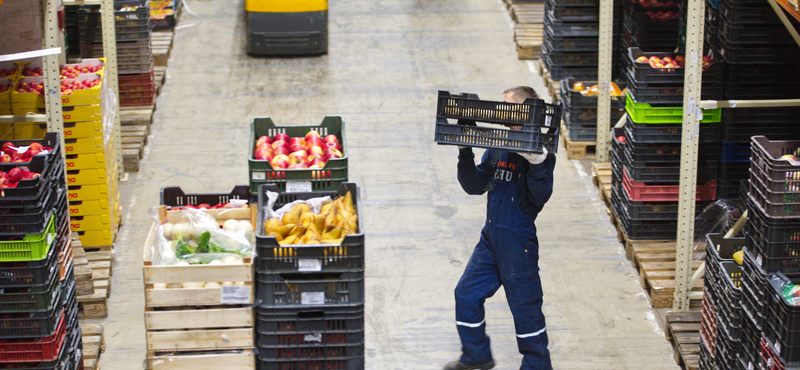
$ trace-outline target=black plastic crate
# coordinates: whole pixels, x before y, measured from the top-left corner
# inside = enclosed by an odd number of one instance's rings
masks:
[[[749,82],[727,82],[725,88],[725,98],[730,100],[741,99],[761,100],[778,99],[792,99],[800,97],[800,91],[794,91],[793,83],[784,81],[781,83],[767,83],[755,81]]]
[[[653,105],[661,105],[682,106],[684,98],[684,90],[682,84],[650,84],[643,82],[637,82],[633,76],[629,72],[627,76],[628,88],[632,94],[637,97],[637,102],[647,103]],[[720,99],[723,95],[724,89],[724,85],[722,81],[711,81],[711,83],[704,81],[701,91],[701,95],[702,99]]]
[[[629,72],[633,78],[638,82],[649,83],[684,83],[684,68],[653,68],[647,63],[636,62],[636,59],[642,56],[650,57],[655,56],[660,58],[677,56],[673,53],[655,52],[643,52],[639,47],[632,47],[628,49],[626,64],[629,66]],[[703,81],[722,81],[724,69],[721,63],[713,62],[708,68],[703,68]]]
[[[598,69],[596,65],[587,67],[586,66],[578,67],[560,66],[551,62],[549,55],[542,53],[542,60],[553,80],[560,80],[568,77],[572,77],[580,79],[595,80],[597,79],[597,75]]]
[[[30,171],[40,173],[40,176],[30,180],[21,180],[15,188],[0,189],[1,205],[12,202],[33,200],[40,196],[44,186],[53,182],[63,179],[63,173],[57,171],[61,163],[63,169],[63,161],[61,157],[61,147],[59,138],[57,133],[47,132],[43,139],[23,140],[16,140],[0,141],[0,145],[9,142],[13,143],[16,147],[27,146],[34,142],[39,143],[45,147],[53,148],[54,150],[48,154],[35,156],[27,163],[12,162],[0,163],[0,170],[7,172],[13,168],[22,166],[28,167]]]
[[[299,199],[307,199],[330,195],[343,195],[351,190],[355,209],[359,215],[361,208],[360,193],[355,183],[344,183],[334,192],[292,193],[281,193],[275,185],[263,185],[259,188],[258,197],[258,223],[256,236],[257,254],[257,272],[262,273],[291,272],[359,272],[363,274],[365,251],[365,241],[363,225],[363,219],[359,216],[357,233],[346,235],[341,244],[280,245],[274,237],[264,235],[264,227],[265,219],[264,212],[267,202],[266,191],[272,191],[280,194],[275,205],[275,209]]]
[[[547,39],[554,50],[563,51],[597,51],[599,47],[599,40],[597,36],[591,37],[576,37],[566,33],[558,33],[552,29],[552,27],[546,23],[544,25],[545,39]]]
[[[742,340],[740,346],[741,350],[739,353],[740,364],[744,365],[743,369],[751,369],[748,364],[757,364],[760,358],[759,354],[760,344],[762,333],[753,320],[746,315],[744,315],[742,319]]]
[[[751,164],[750,189],[749,188],[750,196],[761,208],[761,209],[767,216],[775,218],[797,218],[800,214],[800,192],[794,188],[784,192],[771,190],[760,177],[763,176],[763,172],[754,171]]]
[[[592,86],[597,84],[597,81],[584,81],[571,77],[560,80],[561,92],[565,105],[565,109],[571,112],[575,112],[576,108],[591,109],[587,111],[577,111],[584,112],[596,118],[597,106],[597,95],[584,95],[579,91],[572,89],[576,82],[582,82],[587,90]],[[625,94],[618,96],[611,96],[611,101],[612,117],[615,110],[619,110],[620,116],[624,113],[625,105]],[[627,87],[627,82],[615,82],[621,91]]]
[[[259,303],[259,307],[265,308],[272,307],[294,307],[312,305],[322,305],[337,306],[363,304],[364,300],[364,275],[362,271],[339,273],[335,272],[295,273],[271,273],[257,272],[257,279],[258,283],[256,288]]]
[[[542,54],[547,54],[550,61],[557,65],[565,67],[592,67],[597,68],[598,58],[598,52],[594,51],[563,52],[553,50],[546,39],[545,39],[541,46],[541,50]]]
[[[765,304],[767,297],[768,279],[767,274],[761,271],[760,266],[756,264],[756,259],[752,254],[748,246],[745,250],[742,268],[742,308],[743,316],[748,316],[759,329],[763,328],[766,308]]]
[[[333,369],[356,370],[360,370],[364,369],[364,357],[329,357],[321,359],[305,359],[301,358],[276,360],[274,359],[258,359],[257,364],[257,370],[296,370],[319,369]]]
[[[720,162],[733,163],[750,163],[750,154],[751,150],[749,145],[737,145],[736,143],[726,142],[722,142],[721,149],[720,158]]]
[[[675,221],[678,217],[678,206],[677,202],[655,202],[651,203],[645,202],[637,202],[631,201],[623,188],[612,188],[612,198],[617,200],[618,204],[626,210],[626,214],[631,221]],[[697,209],[702,210],[702,207],[697,207]]]
[[[633,181],[644,182],[650,184],[674,184],[680,182],[680,163],[651,163],[634,161],[626,149],[622,158],[625,166]],[[717,161],[713,160],[710,161],[706,160],[698,162],[697,177],[698,183],[703,183],[715,180],[717,176]]]
[[[659,12],[655,11],[636,11],[631,13],[629,17],[624,18],[633,26],[632,31],[633,29],[641,31],[646,30],[648,32],[656,32],[660,34],[664,34],[671,33],[673,38],[677,42],[675,35],[679,28],[680,10],[676,9],[672,10],[659,11],[665,15],[670,13],[679,16],[671,18],[658,18],[654,16]]]
[[[746,243],[746,239],[742,237],[736,238],[724,238],[722,234],[714,233],[706,234],[706,267],[707,271],[711,270],[717,272],[716,267],[721,265],[722,262],[732,262],[734,253],[743,249]]]
[[[44,232],[59,200],[66,197],[66,188],[63,186],[54,190],[50,185],[51,190],[44,192],[42,201],[35,206],[29,207],[0,207],[0,239],[15,236],[24,236],[30,234],[40,234]]]
[[[764,272],[771,272],[800,273],[800,238],[795,237],[793,241],[791,235],[800,231],[797,220],[785,221],[777,220],[773,221],[765,215],[762,209],[752,199],[748,199],[748,207],[749,213],[747,228],[748,246],[753,250],[756,263]],[[773,231],[770,226],[776,226],[777,230]],[[786,233],[781,234],[780,228]],[[773,238],[781,235],[785,237]]]
[[[625,127],[626,133],[637,142],[646,143],[680,143],[682,138],[682,125],[678,124],[642,124],[633,122],[629,116]],[[718,123],[710,123],[708,124],[701,124],[699,136],[701,143],[714,142],[718,142],[720,135],[720,127]]]
[[[768,288],[767,315],[766,326],[764,329],[764,335],[775,351],[778,356],[786,363],[796,362],[800,361],[800,306],[794,306],[785,301],[774,282],[772,280]],[[796,284],[800,284],[800,276],[788,277],[782,274],[776,274],[772,279]]]
[[[674,50],[678,43],[678,38],[676,34],[678,31],[677,27],[667,32],[662,32],[659,30],[642,30],[636,27],[636,26],[632,19],[626,17],[623,21],[623,29],[627,31],[631,37],[631,45],[635,45],[650,50]]]
[[[455,95],[445,91],[440,91],[437,108],[435,139],[438,144],[461,145],[493,149],[511,150],[525,152],[541,153],[543,147],[552,154],[557,151],[562,109],[562,104],[548,104],[540,99],[528,99],[521,104],[480,100],[476,94]],[[521,130],[498,129],[489,127],[452,124],[447,119],[465,119],[509,126],[522,125]]]
[[[627,210],[612,198],[612,205],[624,228],[629,239],[634,240],[649,240],[672,239],[676,237],[677,233],[677,221],[636,221],[628,219]]]
[[[628,148],[628,153],[631,159],[636,162],[659,163],[680,163],[681,157],[680,158],[681,143],[650,143],[646,142],[640,143],[635,140],[625,129],[619,129],[621,135],[625,136],[626,141],[622,146]],[[700,145],[699,150],[699,158],[704,158],[711,159],[717,157],[719,150],[719,143],[709,142],[705,142]]]
[[[553,19],[566,22],[595,22],[599,21],[599,7],[596,5],[567,5],[555,0],[544,0],[545,10],[551,12]],[[614,9],[617,11],[620,9]]]
[[[788,60],[797,60],[800,56],[800,51],[795,48],[787,47],[779,45],[760,45],[757,47],[751,47],[726,40],[723,34],[718,36],[719,42],[718,54],[725,60],[730,63],[753,64],[775,64],[784,63]]]
[[[725,181],[731,182],[731,185],[739,186],[739,182],[743,180],[748,181],[749,177],[749,163],[720,163],[720,167],[718,179]]]
[[[733,63],[725,63],[725,79],[728,86],[737,86],[736,83],[749,84],[759,84],[763,85],[776,84],[780,84],[800,78],[800,63],[788,61],[782,61],[781,64],[776,64],[771,61],[764,63],[755,63],[751,64]],[[741,108],[724,110],[734,116],[742,116],[746,115],[755,116],[760,114],[767,122],[776,122],[771,118],[776,116],[780,117],[782,112],[796,111],[798,107],[775,107],[770,109],[758,108]]]
[[[728,22],[732,22],[738,24],[755,24],[759,25],[768,24],[780,24],[780,20],[770,6],[763,2],[746,2],[735,0],[721,0],[720,14],[727,18]]]
[[[42,312],[46,312],[51,310],[53,306],[59,304],[60,288],[59,274],[52,274],[49,281],[43,285],[30,287],[16,288],[6,288],[0,298],[0,313]],[[55,246],[50,247],[55,249]]]
[[[718,34],[732,44],[749,44],[745,47],[758,47],[758,45],[768,45],[772,46],[782,44],[786,47],[794,42],[793,40],[783,25],[779,23],[772,25],[762,25],[758,26],[738,24],[731,22],[724,18],[718,29]],[[766,7],[771,12],[772,8]]]
[[[710,354],[706,344],[701,338],[700,344],[700,348],[698,364],[698,370],[713,370],[713,358]]]
[[[740,185],[736,182],[728,181],[724,181],[717,179],[717,188],[716,193],[717,199],[738,199],[741,195]]]
[[[566,128],[566,134],[570,141],[596,141],[596,137],[597,129],[596,123],[592,124],[578,124],[572,123],[570,119],[568,114],[565,114],[564,120]]]
[[[47,255],[44,259],[36,261],[24,262],[0,262],[0,289],[13,288],[28,288],[36,286],[44,286],[52,283],[53,274],[58,274],[59,269],[58,256],[60,251],[56,243],[52,243]]]
[[[214,193],[186,194],[179,186],[165,187],[161,189],[160,204],[172,207],[177,207],[190,205],[195,206],[206,204],[213,207],[214,206],[229,203],[233,200],[238,200],[246,204],[250,197],[249,185],[236,185],[230,193]]]
[[[764,136],[771,140],[777,140],[789,138],[796,139],[800,139],[800,125],[785,124],[779,123],[767,123],[754,121],[751,127],[741,123],[722,123],[722,140],[742,144],[749,144],[751,136]]]
[[[15,339],[45,337],[53,335],[58,327],[63,316],[64,308],[60,301],[62,291],[57,286],[54,291],[56,294],[56,302],[47,311],[41,312],[25,312],[4,314],[6,318],[0,319],[0,339]]]
[[[582,23],[566,22],[556,19],[552,10],[546,10],[545,15],[544,24],[550,27],[554,35],[559,36],[584,37],[597,37],[599,34],[599,26],[598,22],[584,22]],[[618,27],[616,24],[614,28]]]
[[[722,328],[718,328],[718,335],[717,340],[718,342],[715,355],[715,362],[717,369],[738,370],[738,366],[737,355],[740,349],[740,342],[728,338]]]
[[[305,308],[297,309],[267,309],[259,308],[257,312],[257,345],[262,348],[269,347],[277,347],[278,351],[294,349],[298,345],[316,345],[320,346],[350,344],[359,344],[364,342],[364,305],[356,305],[358,306]]]

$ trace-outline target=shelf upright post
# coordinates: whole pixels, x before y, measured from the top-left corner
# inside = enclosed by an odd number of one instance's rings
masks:
[[[596,162],[602,163],[609,162],[610,111],[611,104],[610,93],[610,84],[612,79],[613,47],[614,0],[600,0],[599,23],[599,30],[598,81],[599,87],[597,103],[597,123],[596,146]]]
[[[686,54],[684,89],[682,139],[681,144],[680,185],[676,265],[676,281],[673,305],[674,311],[688,311],[690,307],[690,281],[692,273],[692,256],[694,241],[694,228],[698,154],[700,123],[702,113],[699,107],[702,83],[702,64],[705,14],[705,0],[688,0],[687,11]]]
[[[60,87],[59,64],[59,54],[43,56],[44,88],[45,93],[44,96],[46,108],[47,120],[47,130],[50,132],[57,132],[61,141],[62,150],[61,151],[63,157],[65,155],[64,144],[64,131],[62,105]],[[42,16],[43,30],[43,34],[42,49],[58,48],[58,38],[60,34],[58,26],[57,15],[57,0],[42,0],[42,6],[43,12]]]
[[[121,150],[121,136],[120,107],[119,102],[120,98],[119,91],[117,60],[116,34],[115,25],[115,9],[113,0],[102,0],[101,11],[102,9],[102,20],[101,18],[103,41],[103,49],[106,60],[106,64],[105,73],[106,79],[105,83],[109,84],[116,98],[116,106],[113,121],[112,136],[113,146],[115,151],[114,158],[107,158],[107,160],[113,161],[117,166],[119,175],[122,176],[124,172]]]

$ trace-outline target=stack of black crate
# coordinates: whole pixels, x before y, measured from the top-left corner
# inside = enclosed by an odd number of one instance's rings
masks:
[[[800,91],[793,86],[800,75],[800,51],[774,11],[767,2],[746,0],[720,0],[707,3],[706,43],[715,50],[716,58],[725,62],[725,100],[787,99],[800,97]],[[738,198],[740,194],[740,182],[749,179],[750,136],[763,135],[771,139],[800,139],[800,125],[795,124],[800,111],[800,107],[772,107],[767,108],[743,108],[727,109],[723,111],[721,165],[718,180],[720,198]]]
[[[747,239],[742,267],[742,338],[739,359],[741,368],[800,369],[800,305],[790,304],[791,292],[787,295],[783,284],[800,284],[800,171],[794,156],[800,155],[800,141],[771,141],[763,136],[753,136],[751,143],[752,156],[750,170],[749,189],[746,199],[748,214],[746,230]]]
[[[359,214],[358,233],[346,235],[340,244],[280,245],[274,237],[263,235],[263,222],[259,222],[257,237],[256,293],[257,297],[256,338],[258,370],[316,369],[364,370],[364,240],[363,223]],[[293,201],[325,196],[337,198],[351,192],[356,212],[360,211],[360,195],[358,186],[354,183],[342,183],[336,191],[301,193],[281,192],[276,185],[260,185],[259,190],[259,211],[260,217],[267,203],[266,190],[280,194],[274,208],[278,208]]]
[[[680,21],[681,11],[679,2],[670,0],[621,0],[623,13],[621,33],[619,46],[620,74],[624,79],[624,71],[627,67],[627,60],[628,48],[637,47],[646,52],[673,52],[678,44],[678,32],[680,28]]]
[[[599,0],[545,0],[544,36],[542,48],[542,61],[549,72],[553,80],[558,81],[568,77],[572,77],[583,80],[597,80],[598,72],[599,18]],[[615,1],[615,17],[613,29],[613,38],[614,48],[617,48],[621,23],[621,13],[618,5],[620,1]]]
[[[597,85],[597,81],[584,81],[573,78],[561,79],[560,87],[561,101],[564,105],[562,118],[568,132],[568,138],[572,141],[596,141],[597,127],[597,102],[598,98],[596,93],[588,94],[589,90],[592,86]],[[625,114],[625,94],[617,96],[611,95],[611,110],[610,117],[611,125],[613,125]],[[617,86],[620,93],[626,88],[625,82],[617,82]],[[575,89],[576,82],[582,84],[583,88],[580,91]]]
[[[15,183],[14,187],[8,187],[9,177],[2,177],[4,187],[0,191],[0,298],[0,367],[72,370],[82,368],[82,347],[80,327],[78,321],[78,309],[67,203],[65,162],[61,155],[60,140],[56,133],[47,133],[43,139],[0,142],[5,150],[7,142],[25,152],[33,143],[54,149],[31,157],[22,162],[0,163],[0,170],[8,174],[14,169],[24,169],[39,175]]]

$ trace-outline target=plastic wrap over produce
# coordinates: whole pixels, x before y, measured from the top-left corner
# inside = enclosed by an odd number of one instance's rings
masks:
[[[786,276],[781,273],[777,273],[771,277],[770,282],[776,289],[780,294],[785,301],[790,305],[796,306],[800,306],[800,285],[793,284]]]
[[[242,263],[244,258],[251,258],[254,252],[255,238],[253,225],[247,220],[241,220],[229,219],[224,222],[221,229],[216,217],[201,210],[191,209],[184,209],[170,212],[170,222],[162,224],[157,207],[152,207],[149,212],[156,222],[156,232],[157,236],[154,243],[151,247],[151,254],[154,264],[160,265],[169,264],[177,265],[190,264],[231,264]],[[221,210],[216,216],[224,218],[225,213],[234,210]]]
[[[114,122],[114,118],[117,112],[117,98],[113,90],[107,82],[107,78],[108,74],[104,74],[103,77],[101,93],[101,103],[103,127],[103,134],[104,144],[107,146],[113,132]]]
[[[319,214],[323,206],[333,201],[330,196],[318,197],[305,200],[299,200],[286,204],[277,210],[273,210],[274,205],[278,197],[278,193],[268,191],[266,194],[268,199],[267,204],[264,208],[264,220],[275,218],[282,219],[285,213],[290,211],[298,204],[307,204],[311,212]]]
[[[707,234],[712,233],[726,234],[733,226],[743,213],[741,205],[735,200],[720,199],[710,204],[695,218],[695,238],[694,259],[705,259],[704,249],[698,248],[704,243]]]

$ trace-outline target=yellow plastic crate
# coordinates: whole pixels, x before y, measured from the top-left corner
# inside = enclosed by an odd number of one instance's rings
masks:
[[[86,66],[93,65],[91,66],[104,65],[105,63],[105,58],[95,58],[93,59],[83,59],[78,63],[74,63],[66,64],[60,67],[60,69],[66,68],[68,66],[74,67],[78,65]],[[103,69],[95,73],[101,76],[101,81],[105,71],[105,66]]]
[[[71,95],[62,95],[62,106],[96,105],[100,105],[100,94],[102,83],[89,89],[74,90]],[[11,103],[12,109],[27,109],[46,108],[44,98],[35,93],[22,93],[12,90],[11,93]],[[26,77],[21,79],[16,83],[43,83],[45,78],[38,76],[36,77]],[[89,79],[89,81],[102,76],[95,74],[82,74],[76,80],[83,81]]]
[[[93,154],[87,154],[67,155],[66,160],[66,166],[67,170],[76,170],[91,169],[106,168],[106,155],[101,153],[95,153]]]
[[[70,218],[71,231],[81,231],[104,230],[112,230],[110,221],[111,219],[109,214],[104,214],[100,215],[78,216]]]
[[[0,85],[9,85],[9,89],[1,93],[0,94],[0,110],[11,110],[11,92],[15,86],[14,81],[9,78],[0,78]]]
[[[80,105],[78,106],[62,107],[62,114],[64,122],[74,122],[97,121],[102,121],[102,113],[100,105]],[[14,107],[11,112],[15,115],[42,114],[46,114],[46,110],[44,107],[40,108],[24,108]]]
[[[71,201],[91,200],[102,199],[108,199],[109,195],[109,189],[107,184],[96,184],[94,185],[72,186],[68,187],[68,200]]]
[[[104,246],[111,245],[113,242],[113,234],[111,230],[94,230],[92,231],[77,231],[80,240],[83,247]]]
[[[105,153],[105,149],[104,142],[102,137],[94,137],[90,138],[65,139],[65,155],[76,154],[84,154]]]
[[[65,121],[64,126],[64,138],[86,138],[103,137],[103,125],[102,118],[94,121],[70,122]]]
[[[13,133],[16,139],[23,139],[40,138],[44,136],[47,132],[46,123],[15,123],[13,129]]]
[[[98,215],[103,214],[110,215],[109,200],[105,199],[106,200],[88,200],[69,202],[69,213],[70,217],[81,216]]]
[[[107,186],[109,180],[107,176],[105,168],[97,168],[93,169],[71,170],[67,171],[67,186],[76,186],[100,184]]]

